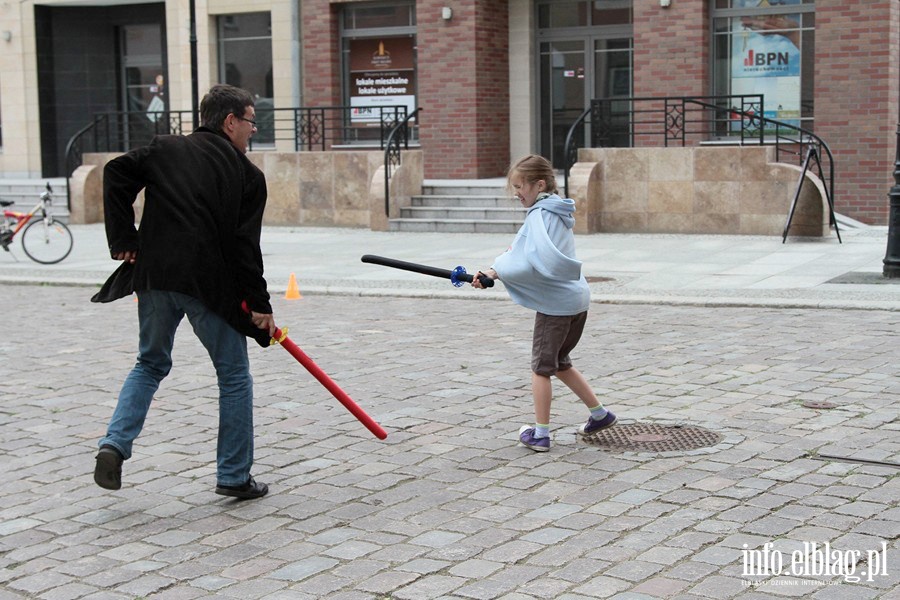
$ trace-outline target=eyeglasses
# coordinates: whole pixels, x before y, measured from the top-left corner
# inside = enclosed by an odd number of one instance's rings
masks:
[[[243,116],[234,115],[236,118],[250,123],[256,128],[257,124],[255,120],[242,117]]]

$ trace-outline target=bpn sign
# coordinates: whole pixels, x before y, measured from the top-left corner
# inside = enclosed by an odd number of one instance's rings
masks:
[[[744,60],[744,67],[751,67],[788,66],[789,64],[789,52],[770,52],[758,53],[751,49],[748,52]]]

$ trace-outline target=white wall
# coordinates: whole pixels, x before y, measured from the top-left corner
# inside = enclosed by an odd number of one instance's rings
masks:
[[[510,136],[510,162],[519,157],[537,151],[536,91],[535,70],[534,13],[531,0],[509,0],[509,28]]]

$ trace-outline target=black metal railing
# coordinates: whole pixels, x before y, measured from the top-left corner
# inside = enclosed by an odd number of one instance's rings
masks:
[[[579,116],[570,128],[567,133],[563,148],[564,154],[564,192],[566,197],[569,197],[569,190],[568,181],[571,169],[577,162],[577,154],[579,146],[578,140],[582,140],[580,146],[582,147],[589,146],[584,142],[589,125],[588,118],[592,113],[592,109],[588,108]],[[593,147],[593,143],[589,144]]]
[[[410,123],[422,109],[418,108],[406,117],[402,122],[397,124],[389,133],[385,147],[385,213],[386,217],[390,218],[390,182],[392,167],[399,167],[401,163],[401,149],[408,149],[410,136]]]
[[[64,158],[65,176],[68,184],[73,173],[82,163],[84,154],[91,152],[123,152],[149,143],[155,135],[178,133],[183,133],[186,127],[190,127],[192,120],[191,111],[166,111],[162,112],[113,112],[96,114],[91,122],[74,134],[67,142]],[[67,184],[67,202],[71,204],[70,186]]]
[[[384,150],[390,132],[407,117],[407,106],[387,106],[364,108],[345,106],[327,106],[261,110],[257,107],[257,120],[259,132],[250,140],[258,146],[288,139],[293,139],[295,151],[323,151],[337,146],[350,145],[376,145]]]
[[[776,162],[796,162],[803,170],[785,230],[785,237],[807,171],[814,167],[823,185],[830,212],[830,222],[840,238],[834,212],[834,159],[828,145],[812,131],[791,123],[764,117],[764,95],[733,95],[729,96],[609,98],[591,100],[590,105],[568,130],[564,150],[564,185],[566,196],[569,192],[568,180],[571,168],[576,163],[578,144],[582,147],[617,147],[691,145],[713,141],[743,145],[754,144],[774,144]]]
[[[564,180],[568,195],[568,175],[577,158],[577,147],[603,147],[668,146],[674,143],[683,146],[718,139],[727,139],[744,143],[749,140],[762,143],[764,131],[759,126],[759,121],[749,117],[764,113],[764,95],[731,95],[725,96],[669,97],[639,97],[594,99],[569,129],[564,148]]]
[[[82,164],[84,153],[124,152],[148,144],[155,135],[184,133],[192,124],[192,111],[140,112],[112,112],[95,114],[91,122],[74,134],[67,142],[64,157],[64,175],[67,181],[67,203],[71,209],[71,190],[70,179],[75,170]]]
[[[250,140],[250,150],[274,149],[278,142],[288,140],[296,151],[323,151],[330,148],[350,146],[374,146],[384,150],[390,132],[407,118],[407,106],[388,106],[365,108],[346,106],[304,107],[278,109],[256,106],[257,131]],[[187,134],[193,127],[192,110],[154,112],[112,112],[95,114],[93,120],[69,139],[65,152],[65,174],[67,181],[82,162],[83,154],[91,152],[124,152],[148,144],[156,134]]]

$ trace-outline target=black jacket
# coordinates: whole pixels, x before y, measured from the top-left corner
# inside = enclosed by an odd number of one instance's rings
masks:
[[[266,346],[269,342],[268,332],[255,328],[241,308],[242,300],[255,312],[271,313],[260,247],[260,234],[267,193],[264,174],[222,134],[201,127],[188,136],[168,135],[155,137],[148,146],[131,151],[110,161],[104,169],[104,202],[106,233],[111,253],[138,250],[135,265],[122,264],[92,300],[101,302],[110,301],[135,291],[160,290],[180,292],[198,299],[239,331]],[[135,226],[134,202],[141,189],[145,189],[145,201],[139,230]]]

